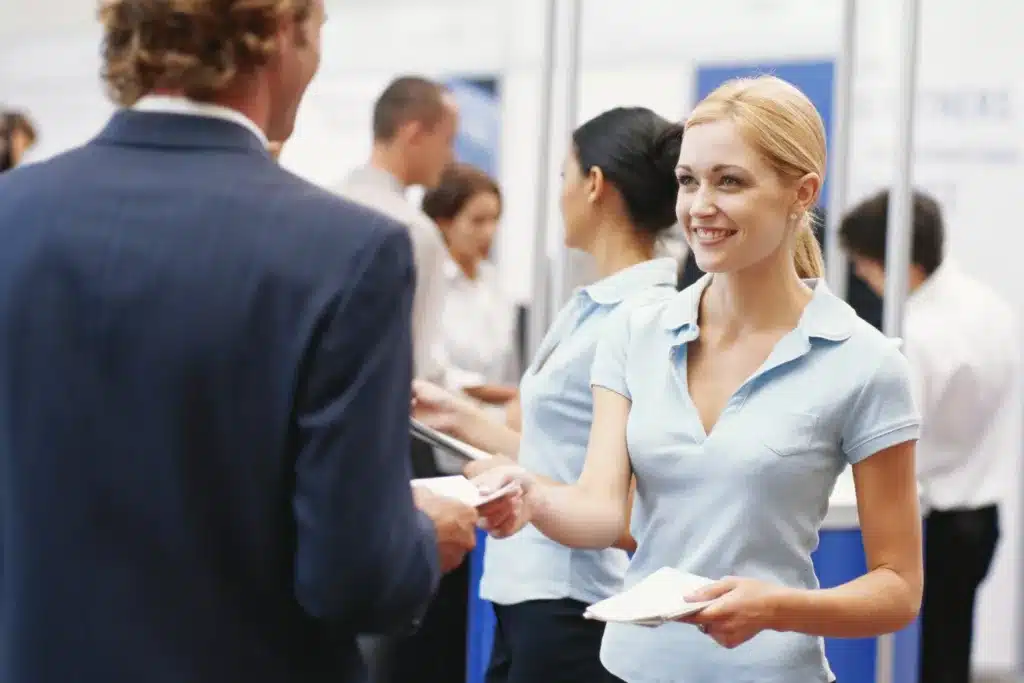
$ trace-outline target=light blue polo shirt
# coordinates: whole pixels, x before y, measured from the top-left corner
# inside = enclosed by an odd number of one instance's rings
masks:
[[[590,375],[597,343],[603,335],[610,313],[617,308],[673,297],[678,268],[674,259],[662,258],[641,263],[618,272],[576,292],[555,319],[520,383],[522,428],[518,461],[526,469],[562,483],[576,483],[582,471],[589,437],[593,407]],[[531,600],[571,598],[590,604],[620,591],[628,562],[625,551],[610,549],[597,551],[572,549],[556,544],[529,526],[509,539],[487,539],[480,593],[484,599],[506,606]]]
[[[637,485],[631,528],[639,544],[625,579],[628,587],[666,565],[714,579],[732,574],[810,590],[818,587],[811,558],[834,485],[842,469],[890,446],[918,438],[920,420],[912,398],[908,365],[896,344],[860,319],[820,281],[806,281],[815,291],[796,328],[780,340],[765,363],[731,398],[710,435],[706,435],[687,388],[686,367],[687,344],[700,336],[697,318],[700,295],[710,281],[710,275],[669,300],[653,303],[616,317],[596,353],[592,381],[632,400],[626,439]],[[693,626],[675,623],[652,629],[623,625],[608,625],[600,654],[605,667],[628,683],[826,683],[832,679],[821,639],[797,633],[764,632],[734,650],[723,648]]]

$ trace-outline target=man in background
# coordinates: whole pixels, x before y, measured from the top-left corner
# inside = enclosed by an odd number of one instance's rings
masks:
[[[0,577],[0,681],[9,682],[354,683],[365,679],[356,640],[360,633],[406,632],[424,612],[442,571],[458,566],[475,541],[475,510],[410,489],[408,418],[412,380],[410,325],[414,272],[409,236],[403,226],[303,181],[279,167],[267,150],[269,140],[287,140],[304,91],[318,69],[324,0],[107,0],[102,4],[104,79],[121,108],[96,139],[63,155],[0,176],[0,310]]]
[[[414,186],[433,187],[439,184],[444,168],[453,161],[455,136],[458,124],[458,110],[453,96],[441,85],[422,77],[404,76],[391,81],[376,101],[373,113],[373,146],[369,162],[351,172],[339,189],[341,195],[381,212],[405,226],[412,241],[418,276],[413,306],[414,373],[417,377],[444,384],[446,370],[442,347],[440,326],[444,297],[444,265],[447,253],[441,234],[432,220],[406,198],[407,188]]]
[[[446,289],[445,274],[447,251],[438,226],[405,196],[411,186],[436,187],[445,168],[453,161],[458,112],[454,97],[440,84],[421,77],[404,75],[392,81],[379,96],[373,109],[373,145],[369,163],[352,171],[339,189],[341,195],[376,210],[405,226],[412,241],[417,274],[412,327],[415,376],[447,385],[448,365],[444,354],[441,324]],[[364,639],[362,643],[375,683],[448,683],[465,680],[469,567],[465,564],[443,578],[437,595],[417,631],[403,637]],[[412,468],[416,477],[429,477],[447,473],[436,460],[434,450],[423,442],[412,442]]]
[[[927,513],[925,524],[925,571],[920,664],[920,683],[969,683],[976,592],[989,571],[999,536],[999,504],[1003,495],[1004,465],[1019,449],[1020,381],[1019,340],[1012,309],[988,287],[963,272],[944,252],[944,228],[940,207],[933,198],[917,192],[913,196],[912,250],[904,326],[904,349],[912,368],[917,400],[924,419],[918,449],[918,476]],[[840,237],[858,275],[881,297],[885,287],[885,262],[889,193],[883,191],[854,208],[841,222]]]

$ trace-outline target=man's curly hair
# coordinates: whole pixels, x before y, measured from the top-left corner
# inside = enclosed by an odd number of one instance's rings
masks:
[[[104,28],[103,54],[104,62],[102,75],[110,95],[121,106],[131,106],[142,97],[156,89],[181,90],[189,98],[199,101],[208,101],[240,75],[248,73],[267,63],[275,51],[274,37],[282,20],[291,19],[300,27],[311,14],[314,0],[103,0],[98,13]],[[304,34],[298,31],[300,41]]]

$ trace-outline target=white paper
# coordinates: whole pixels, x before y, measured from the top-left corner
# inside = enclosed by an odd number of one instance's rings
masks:
[[[492,457],[490,454],[469,444],[436,430],[413,418],[410,418],[410,432],[413,437],[445,451],[465,461],[473,461],[485,459]]]
[[[519,487],[516,482],[511,482],[500,488],[485,495],[481,493],[477,486],[463,475],[448,476],[418,479],[412,480],[412,485],[425,488],[436,495],[457,500],[471,507],[477,507],[518,491]]]
[[[626,591],[594,604],[585,611],[585,618],[608,622],[627,623],[645,626],[657,626],[698,612],[711,602],[686,602],[685,596],[715,581],[683,572],[671,567],[666,567],[658,570]]]

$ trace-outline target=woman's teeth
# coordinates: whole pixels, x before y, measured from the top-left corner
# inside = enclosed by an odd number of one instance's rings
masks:
[[[694,228],[693,231],[697,238],[704,244],[714,244],[723,241],[736,233],[732,230],[709,228]]]

